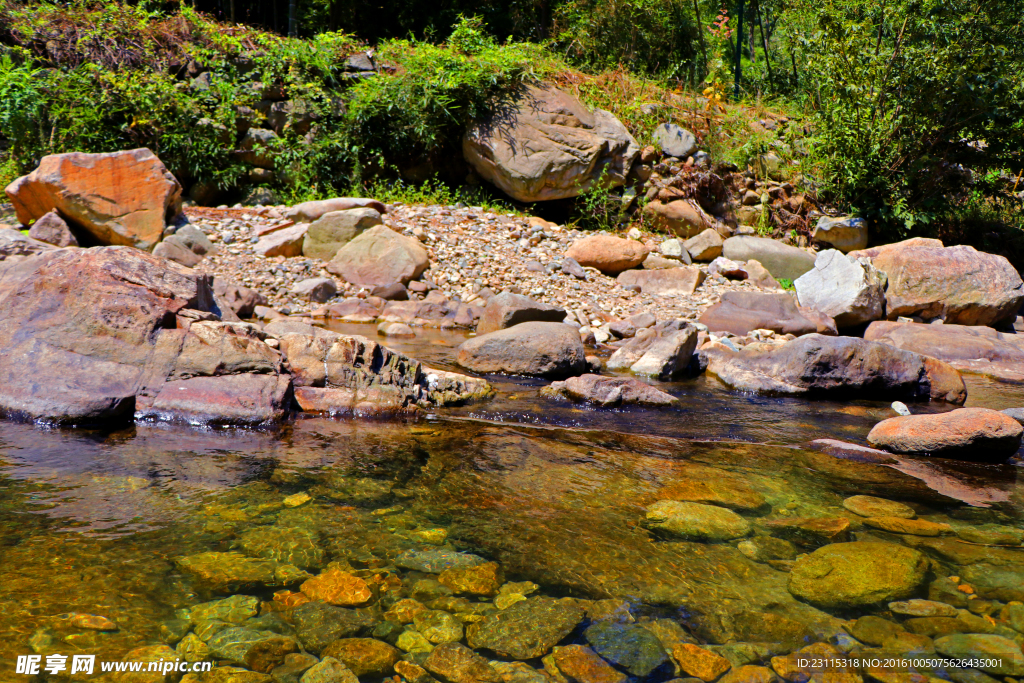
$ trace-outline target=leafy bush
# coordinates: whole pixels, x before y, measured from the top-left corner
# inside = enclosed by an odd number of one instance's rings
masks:
[[[968,199],[964,190],[988,171],[1024,166],[1024,32],[1014,0],[980,0],[971,3],[955,0],[834,0],[821,8],[810,68],[819,91],[817,148],[826,188],[897,238],[950,216]]]

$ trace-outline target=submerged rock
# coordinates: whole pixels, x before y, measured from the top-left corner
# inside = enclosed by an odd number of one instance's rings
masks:
[[[647,508],[646,521],[648,528],[691,540],[704,541],[725,541],[749,535],[751,528],[748,522],[731,510],[710,505],[669,500],[663,500],[655,503]]]
[[[925,583],[929,564],[927,558],[917,550],[894,544],[858,541],[827,545],[796,560],[790,573],[789,590],[795,596],[822,607],[841,608],[864,606],[909,597]]]
[[[850,337],[829,337],[813,333],[770,350],[747,350],[736,352],[718,348],[707,352],[708,364],[707,372],[734,389],[764,393],[791,395],[809,395],[834,394],[882,399],[932,399],[962,404],[966,399],[966,388],[957,371],[941,361],[884,345]]]
[[[448,683],[498,683],[501,679],[497,671],[482,657],[460,643],[448,643],[440,645],[433,650],[423,663],[424,668]]]
[[[471,647],[488,649],[503,657],[521,660],[531,659],[545,655],[583,620],[585,611],[570,602],[544,597],[532,597],[514,604],[498,613],[486,616],[480,621],[469,626],[467,633],[467,641]]]
[[[476,555],[448,550],[408,550],[399,554],[394,561],[397,567],[426,573],[439,574],[449,569],[476,567],[485,564],[486,560]]]
[[[297,577],[305,574],[291,565],[281,565],[271,560],[250,558],[236,552],[206,552],[180,558],[177,563],[182,570],[192,575],[202,583],[215,590],[234,588],[270,586],[283,585],[293,571]]]
[[[874,426],[867,438],[871,444],[899,454],[921,455],[966,460],[974,460],[988,462],[1004,462],[1015,455],[1021,444],[1024,428],[1014,419],[998,411],[981,408],[962,408],[947,413],[904,416],[886,419]]]
[[[383,677],[393,673],[395,664],[401,657],[401,651],[385,642],[370,638],[346,638],[335,641],[323,649],[323,658],[332,657],[344,664],[353,674],[359,677],[366,676]]]
[[[997,634],[955,634],[935,639],[935,650],[948,657],[964,659],[974,659],[985,660],[977,667],[992,674],[1007,676],[1024,676],[1024,659],[1019,643]]]
[[[576,683],[626,683],[627,677],[609,664],[590,648],[582,645],[568,645],[559,647],[554,647],[551,654],[544,658],[545,667],[555,680],[567,680]]]
[[[613,664],[625,670],[632,675],[642,678],[649,675],[669,660],[658,638],[650,631],[637,624],[623,624],[607,621],[600,621],[587,628],[583,635],[596,652]]]
[[[914,509],[902,503],[865,495],[857,495],[844,499],[843,504],[844,508],[862,517],[894,517],[908,519],[913,519],[917,516]]]
[[[347,607],[365,605],[374,594],[365,580],[348,572],[332,567],[319,575],[304,582],[301,587],[301,592],[313,599],[332,605]]]
[[[331,606],[314,601],[299,606],[290,611],[287,616],[294,626],[296,634],[304,649],[317,654],[333,641],[368,634],[379,621],[370,612]]]

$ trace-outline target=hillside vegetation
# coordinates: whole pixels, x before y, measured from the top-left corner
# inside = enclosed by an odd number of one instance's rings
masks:
[[[828,205],[867,216],[879,235],[935,234],[997,252],[1020,254],[1024,163],[1024,32],[1015,0],[944,1],[766,0],[732,7],[705,0],[592,0],[460,3],[386,2],[378,6],[336,1],[171,4],[99,2],[44,4],[0,0],[0,182],[28,172],[44,154],[76,150],[95,152],[143,146],[152,148],[198,200],[229,201],[263,187],[287,202],[343,193],[414,191],[424,200],[505,201],[474,181],[460,155],[460,139],[468,123],[499,105],[525,83],[545,79],[616,115],[642,145],[660,122],[673,121],[693,130],[716,163],[745,167],[769,149],[783,160],[790,180]],[[276,138],[238,149],[247,114],[286,98],[289,107],[272,112],[282,121]],[[242,162],[267,151],[276,155],[275,174]],[[734,82],[739,21],[746,23],[739,55],[741,78]],[[368,53],[379,70],[367,73],[360,64]],[[602,203],[585,196],[578,210]]]

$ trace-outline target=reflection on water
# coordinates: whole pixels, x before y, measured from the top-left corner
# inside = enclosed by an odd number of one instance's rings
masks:
[[[458,604],[422,593],[430,573],[395,564],[398,557],[439,549],[467,552],[501,563],[507,581],[533,581],[544,595],[620,601],[639,619],[668,616],[703,643],[747,643],[751,663],[766,662],[782,643],[809,642],[833,635],[843,619],[885,611],[885,606],[823,608],[794,597],[788,587],[793,558],[824,543],[805,520],[850,520],[838,540],[872,540],[912,547],[929,557],[929,582],[956,575],[976,590],[974,609],[1005,629],[1001,608],[1024,597],[1024,549],[1006,546],[1005,535],[1024,528],[1024,491],[1019,463],[1001,466],[908,461],[894,467],[841,460],[797,447],[817,437],[862,441],[873,423],[892,414],[887,405],[867,402],[817,402],[736,396],[701,378],[670,387],[684,403],[676,410],[596,412],[538,401],[536,383],[502,380],[494,402],[408,423],[300,419],[276,433],[199,431],[148,426],[110,433],[51,430],[0,422],[0,679],[9,681],[16,654],[89,653],[116,660],[135,647],[181,641],[182,608],[234,593],[182,570],[180,559],[213,551],[294,562],[316,574],[332,563],[387,586],[374,618],[398,598],[415,595],[474,624]],[[752,538],[699,543],[652,533],[644,524],[646,508],[661,498],[704,501],[733,510],[753,528]],[[909,504],[922,522],[950,525],[934,537],[871,528],[842,502],[852,495],[868,495]],[[436,332],[401,349],[445,369],[452,339]],[[998,408],[1001,394],[1024,406],[1002,385],[970,380],[971,402]],[[283,586],[268,579],[239,589],[265,601],[264,611],[282,607],[271,599]],[[118,631],[103,632],[81,627],[80,614],[103,616],[116,622]],[[377,625],[372,635],[395,644],[404,626],[389,632]],[[483,618],[497,608],[480,598],[471,619]],[[284,499],[304,491],[310,501],[291,508]],[[270,628],[287,634],[298,626],[285,620]],[[927,597],[942,588],[921,586],[914,597]],[[587,642],[581,627],[563,642]]]

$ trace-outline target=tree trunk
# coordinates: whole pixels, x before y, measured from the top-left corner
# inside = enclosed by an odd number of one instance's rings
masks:
[[[693,0],[699,38],[703,61],[702,78],[706,75],[708,67],[708,59],[705,41],[703,32],[705,29],[703,25],[699,8],[699,4],[698,0]]]
[[[739,8],[737,13],[738,21],[735,55],[734,82],[734,100],[739,100],[739,91],[742,74],[741,58],[743,43],[743,28],[744,0],[739,0],[738,5]]]
[[[288,29],[288,33],[289,37],[297,37],[297,6],[296,8],[297,0],[289,0]]]
[[[773,91],[775,90],[771,68],[770,59],[768,49],[768,39],[766,33],[765,23],[760,8],[760,3],[758,0],[756,7],[756,12],[758,23],[761,33],[764,52],[765,63],[769,84]]]

